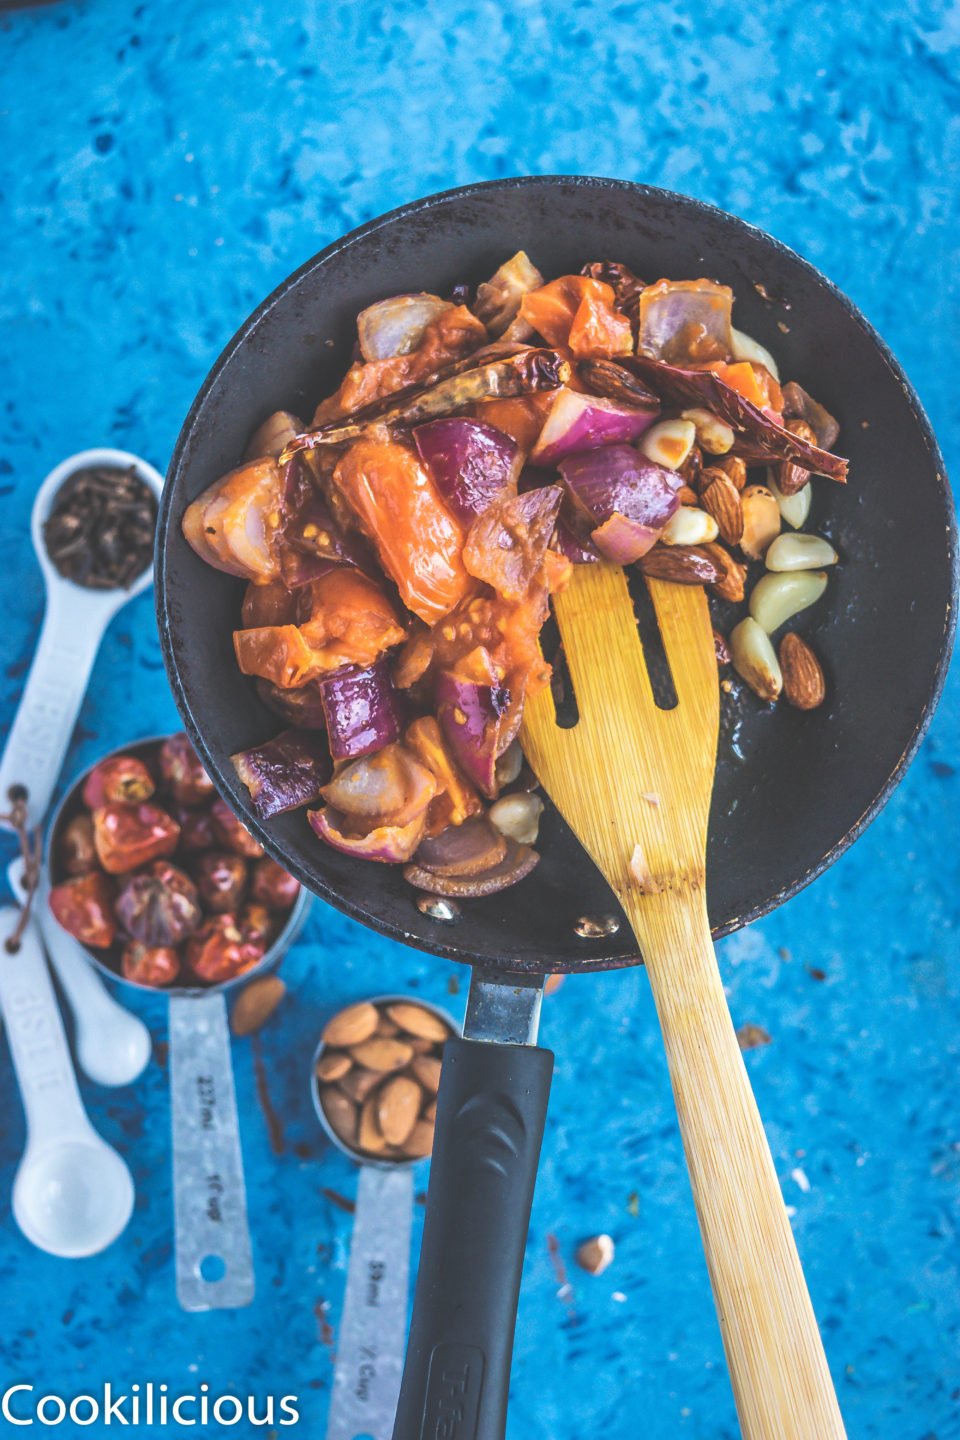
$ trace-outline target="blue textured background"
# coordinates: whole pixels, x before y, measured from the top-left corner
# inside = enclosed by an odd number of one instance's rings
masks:
[[[960,8],[940,1],[886,0],[870,5],[715,2],[694,16],[678,4],[558,0],[397,0],[394,4],[91,0],[0,17],[0,427],[2,708],[12,714],[43,606],[40,580],[25,539],[34,486],[59,458],[88,444],[123,444],[164,467],[182,417],[215,354],[257,301],[303,260],[345,230],[413,196],[475,179],[525,172],[605,173],[676,188],[715,202],[770,230],[825,270],[866,311],[911,373],[955,470],[960,427],[956,399]],[[875,826],[824,879],[772,917],[720,946],[734,1020],[766,1025],[774,1043],[747,1055],[852,1437],[915,1440],[960,1437],[957,1051],[957,683],[953,682],[916,764]],[[138,1201],[129,1232],[102,1258],[63,1264],[30,1249],[12,1224],[8,1193],[24,1135],[8,1054],[0,1041],[0,1378],[33,1379],[68,1396],[106,1379],[300,1394],[304,1434],[322,1434],[332,1371],[321,1319],[338,1320],[350,1218],[322,1197],[323,1185],[351,1193],[355,1176],[319,1137],[307,1094],[309,1059],[323,1016],[350,997],[403,985],[459,1009],[465,973],[384,942],[319,904],[285,972],[291,997],[261,1040],[270,1094],[284,1122],[284,1153],[274,1156],[255,1094],[250,1042],[234,1046],[260,1289],[248,1312],[185,1317],[173,1298],[166,1074],[157,1063],[129,1093],[83,1088],[95,1122],[133,1165]],[[568,979],[546,1006],[544,1036],[559,1058],[524,1277],[510,1423],[512,1440],[606,1440],[734,1437],[736,1426],[647,986],[642,971]],[[129,737],[174,726],[148,597],[121,614],[103,647],[68,769]],[[570,1269],[573,1294],[562,1300],[546,1237],[553,1233],[569,1269],[576,1240],[604,1228],[617,1240],[616,1264],[597,1280]],[[147,1012],[158,1041],[165,1033],[162,1007]]]

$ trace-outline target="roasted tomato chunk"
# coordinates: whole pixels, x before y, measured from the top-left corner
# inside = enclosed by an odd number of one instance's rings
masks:
[[[195,867],[195,875],[200,895],[207,910],[216,913],[234,913],[240,906],[247,884],[247,864],[242,855],[223,851],[210,851],[200,856]]]
[[[199,979],[211,984],[218,984],[236,977],[253,967],[264,955],[265,947],[262,943],[246,940],[233,914],[221,914],[210,917],[195,934],[187,940],[185,948],[186,962],[193,974]]]
[[[136,983],[156,988],[160,988],[171,985],[179,976],[181,967],[177,950],[171,947],[152,947],[134,940],[124,948],[121,958],[121,970],[124,977]]]
[[[160,767],[163,780],[179,805],[192,807],[204,805],[214,797],[215,789],[187,736],[181,732],[168,737],[160,748]]]
[[[261,858],[264,853],[262,846],[221,798],[217,798],[210,809],[214,830],[221,844],[238,855],[253,859]]]
[[[253,900],[272,909],[282,911],[291,908],[299,895],[300,885],[296,879],[268,856],[256,861],[252,868],[251,895]]]

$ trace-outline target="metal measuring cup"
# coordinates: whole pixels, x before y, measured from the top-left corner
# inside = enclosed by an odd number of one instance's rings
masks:
[[[179,1303],[187,1311],[239,1308],[253,1301],[255,1280],[225,995],[275,967],[293,942],[304,921],[312,896],[302,887],[280,933],[256,965],[231,979],[204,987],[175,985],[160,989],[126,978],[95,950],[82,947],[89,962],[113,984],[169,1001],[169,1060],[172,1133],[176,1288]],[[82,787],[93,766],[88,767],[71,787],[54,815],[47,838],[47,869],[54,884],[61,877],[58,870],[59,838],[63,826],[80,809]],[[121,754],[149,760],[167,737],[159,735],[118,747],[95,763]]]
[[[326,1440],[391,1440],[404,1360],[409,1294],[410,1251],[414,1198],[414,1169],[421,1159],[380,1159],[349,1145],[333,1129],[321,1101],[316,1068],[327,1046],[322,1039],[314,1054],[311,1069],[311,1092],[318,1119],[331,1142],[358,1165],[359,1172],[346,1285],[338,1334],[334,1376]],[[369,1002],[378,1008],[392,1004],[416,1004],[437,1016],[455,1037],[460,1029],[444,1009],[406,993],[372,997]]]

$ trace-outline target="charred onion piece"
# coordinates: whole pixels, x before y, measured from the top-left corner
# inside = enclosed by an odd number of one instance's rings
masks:
[[[619,364],[651,385],[669,402],[685,406],[705,407],[717,414],[739,433],[733,450],[749,463],[781,460],[794,460],[813,473],[822,474],[841,483],[846,483],[847,461],[800,439],[746,399],[711,371],[682,368],[645,356],[638,355],[623,358]]]
[[[543,348],[525,348],[512,355],[478,364],[476,355],[469,357],[472,366],[427,385],[408,387],[354,413],[302,434],[288,444],[280,460],[285,464],[300,452],[348,442],[361,437],[372,425],[414,425],[449,414],[482,399],[511,397],[539,391],[556,389],[571,377],[571,365],[554,350]]]
[[[439,875],[415,862],[404,867],[404,878],[411,884],[430,893],[456,898],[477,898],[497,893],[517,883],[528,875],[539,862],[540,854],[531,848],[506,838],[506,854],[503,859],[489,869],[473,875]]]

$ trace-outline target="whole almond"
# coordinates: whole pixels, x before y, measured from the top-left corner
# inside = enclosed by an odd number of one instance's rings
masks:
[[[399,1034],[400,1028],[389,1016],[381,1012],[379,1016],[375,1033],[377,1036],[393,1037]]]
[[[234,1034],[239,1037],[249,1035],[261,1028],[275,1011],[286,993],[286,987],[280,976],[268,975],[251,981],[238,995],[231,1014],[231,1027]]]
[[[398,1002],[387,1006],[387,1013],[400,1029],[415,1037],[443,1042],[449,1037],[449,1028],[445,1022],[432,1011],[423,1006],[406,1002]]]
[[[710,468],[703,474],[713,476],[701,493],[701,505],[716,520],[720,539],[730,546],[740,543],[744,528],[743,509],[739,491],[733,481],[722,471]]]
[[[324,1082],[334,1082],[344,1078],[352,1066],[352,1061],[350,1056],[340,1051],[325,1049],[317,1063],[316,1072],[318,1079]]]
[[[377,1115],[378,1109],[378,1096],[372,1093],[361,1107],[356,1142],[361,1150],[375,1154],[383,1154],[389,1146],[380,1129]]]
[[[350,1053],[356,1062],[368,1069],[385,1073],[389,1073],[400,1069],[407,1065],[415,1055],[409,1044],[396,1038],[375,1036],[356,1045],[350,1046]]]
[[[321,1087],[320,1098],[324,1113],[333,1131],[342,1142],[352,1148],[357,1145],[358,1123],[358,1108],[350,1099],[339,1090],[333,1087]]]
[[[397,1075],[385,1083],[377,1093],[377,1119],[380,1131],[387,1143],[392,1145],[403,1146],[417,1122],[424,1094],[416,1081],[405,1075]]]
[[[414,1059],[411,1069],[413,1074],[427,1092],[435,1096],[439,1088],[441,1069],[441,1059],[429,1056],[418,1056]]]
[[[355,1064],[337,1083],[340,1089],[357,1104],[362,1104],[374,1089],[378,1085],[383,1081],[383,1073],[367,1069]]]
[[[681,485],[676,492],[679,501],[681,505],[695,506],[699,504],[699,499],[696,491],[687,485]]]
[[[736,559],[722,546],[715,542],[703,547],[721,571],[720,578],[710,586],[712,592],[720,598],[737,603],[742,602],[745,597],[745,589],[747,574],[747,567]]]
[[[742,491],[746,485],[747,475],[747,466],[740,456],[727,455],[713,458],[711,468],[721,469],[731,479],[738,491]]]
[[[435,1122],[437,1110],[437,1101],[434,1099],[424,1107],[422,1114],[423,1119],[430,1122]]]
[[[422,1037],[413,1037],[408,1040],[412,1050],[417,1054],[428,1054],[433,1052],[436,1047],[436,1041]]]
[[[325,1043],[333,1046],[348,1047],[360,1043],[374,1034],[379,1018],[375,1006],[368,1002],[362,1002],[346,1008],[335,1014],[324,1029],[322,1037]]]
[[[431,1154],[433,1147],[435,1131],[434,1123],[424,1119],[417,1122],[404,1143],[403,1148],[405,1154],[412,1158],[425,1158]]]
[[[783,694],[790,704],[802,710],[813,710],[822,704],[826,694],[825,677],[819,661],[810,646],[795,632],[787,632],[780,641],[779,656],[783,680]]]
[[[665,545],[655,544],[638,562],[640,569],[649,577],[687,585],[704,584],[714,584],[720,577],[722,571],[704,546]]]

